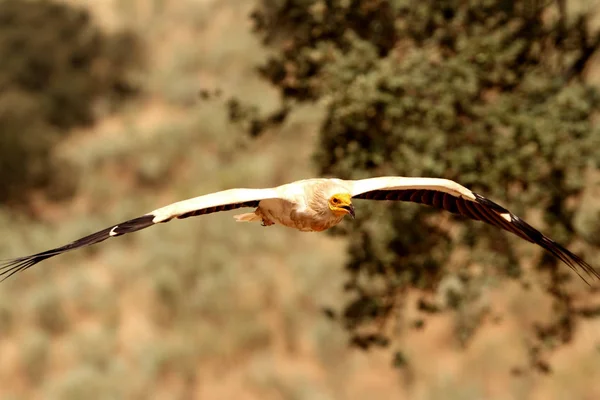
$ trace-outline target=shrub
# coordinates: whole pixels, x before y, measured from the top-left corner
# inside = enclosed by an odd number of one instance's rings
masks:
[[[280,90],[286,115],[298,103],[320,100],[327,110],[314,158],[322,174],[354,179],[382,175],[447,177],[505,204],[521,216],[533,208],[542,211],[544,231],[566,245],[578,238],[571,220],[579,208],[586,167],[600,164],[600,132],[592,117],[600,108],[600,93],[583,79],[586,66],[600,44],[600,36],[589,29],[587,14],[568,15],[563,1],[552,2],[487,0],[467,2],[456,0],[439,1],[369,0],[328,1],[320,0],[261,0],[253,15],[257,33],[274,52],[259,72]],[[365,348],[373,344],[388,345],[387,335],[364,330],[388,318],[402,295],[415,288],[425,293],[435,292],[444,277],[459,281],[461,290],[442,305],[420,301],[422,313],[461,308],[462,314],[475,316],[459,340],[466,341],[479,325],[480,313],[468,311],[468,307],[476,307],[479,294],[500,278],[519,279],[541,285],[554,300],[556,311],[547,325],[536,327],[535,334],[545,343],[570,341],[579,312],[571,305],[575,291],[563,283],[577,276],[558,267],[555,259],[544,254],[535,270],[522,271],[518,262],[519,240],[482,224],[460,221],[425,206],[364,204],[355,224],[334,229],[349,236],[348,288],[356,297],[345,309],[342,320],[353,334],[353,343]],[[458,263],[448,262],[454,249],[470,249]],[[259,117],[252,113],[253,127],[262,126]],[[238,111],[251,108],[232,101]],[[535,359],[541,351],[532,351]]]
[[[3,0],[0,9],[0,179],[4,182],[0,191],[0,203],[11,199],[18,201],[24,198],[24,190],[47,185],[55,172],[57,165],[51,156],[51,149],[71,128],[88,125],[94,122],[101,100],[106,104],[116,106],[120,101],[130,97],[138,91],[131,79],[131,71],[142,64],[143,56],[139,41],[131,33],[125,32],[106,34],[93,23],[87,11],[69,6],[61,2],[37,1]]]

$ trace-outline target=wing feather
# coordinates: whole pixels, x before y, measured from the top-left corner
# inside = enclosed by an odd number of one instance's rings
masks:
[[[474,200],[474,196],[471,191],[455,182],[447,179],[435,178],[392,177],[378,177],[353,181],[345,181],[347,185],[351,187],[351,193],[354,197],[366,193],[381,190],[398,190],[409,189],[418,190],[420,189],[430,191],[432,190],[450,194],[456,197],[462,197],[467,199]]]
[[[80,248],[96,244],[111,238],[138,231],[159,223],[167,222],[174,218],[180,219],[222,211],[230,210],[245,207],[257,207],[260,201],[269,198],[279,198],[276,189],[231,189],[181,201],[153,211],[142,216],[112,226],[79,239],[66,245],[35,254],[4,261],[0,261],[0,281],[5,280],[16,273],[27,269],[40,262],[57,255]]]
[[[243,207],[253,207],[257,206],[259,201],[274,198],[281,198],[279,192],[273,187],[268,189],[232,189],[213,193],[185,200],[160,208],[149,213],[154,215],[154,223],[166,222],[174,218],[182,219],[184,218]]]
[[[512,233],[525,240],[537,244],[566,264],[578,274],[585,281],[579,272],[580,268],[589,275],[600,279],[600,273],[579,257],[555,241],[547,237],[520,218],[496,203],[450,180],[435,178],[380,177],[354,181],[344,181],[351,189],[352,197],[360,199],[410,201],[435,207],[476,220],[481,221]]]

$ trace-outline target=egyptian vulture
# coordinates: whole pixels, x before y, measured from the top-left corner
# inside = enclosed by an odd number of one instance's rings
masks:
[[[520,218],[496,203],[450,180],[434,178],[378,177],[354,181],[348,180],[321,178],[302,180],[272,188],[260,189],[233,189],[213,193],[174,203],[133,219],[120,223],[79,239],[69,244],[32,255],[4,261],[0,265],[0,278],[3,280],[44,260],[62,253],[98,243],[110,238],[134,232],[175,218],[180,219],[246,207],[255,208],[254,212],[233,216],[238,221],[261,221],[263,226],[278,224],[304,231],[323,231],[339,223],[346,215],[355,216],[353,199],[409,201],[424,204],[487,223],[510,232],[543,248],[565,263],[581,277],[579,269],[599,279],[600,273],[582,259],[551,239],[547,237]]]

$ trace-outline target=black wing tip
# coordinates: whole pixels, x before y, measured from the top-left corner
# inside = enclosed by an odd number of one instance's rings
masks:
[[[598,271],[580,257],[575,254],[559,243],[544,235],[539,231],[517,216],[516,216],[511,213],[511,223],[515,224],[524,233],[535,243],[539,245],[567,265],[574,271],[589,285],[589,282],[580,274],[580,270],[583,270],[589,277],[593,277],[600,280],[600,272]]]
[[[109,228],[109,232],[112,232],[111,236],[118,236],[129,233],[144,229],[155,224],[154,220],[155,216],[151,214],[147,214],[130,220],[129,220]]]
[[[510,224],[516,227],[522,233],[533,243],[537,244],[563,262],[578,274],[577,275],[589,285],[589,283],[580,273],[579,269],[583,270],[589,276],[600,280],[600,272],[593,267],[578,256],[557,242],[549,238],[536,229],[519,217],[515,215],[508,210],[494,202],[476,193],[473,193],[477,203],[489,208],[498,213],[510,216]]]
[[[0,283],[17,273],[25,270],[40,262],[52,257],[66,252],[98,243],[103,241],[111,237],[114,237],[137,231],[148,227],[154,225],[154,215],[149,214],[132,219],[105,229],[84,237],[64,246],[32,255],[3,261],[0,261]]]
[[[44,255],[42,253],[24,257],[17,258],[12,260],[3,261],[0,265],[0,282],[2,282],[9,278],[13,275],[17,273],[25,270],[42,261],[52,256]]]
[[[500,205],[485,197],[477,193],[473,192],[471,193],[475,196],[476,202],[493,210],[499,213],[504,214],[508,213],[512,216],[514,215],[508,210]]]

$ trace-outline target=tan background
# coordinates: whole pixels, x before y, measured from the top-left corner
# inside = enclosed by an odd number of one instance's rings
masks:
[[[403,334],[391,347],[404,349],[410,364],[405,370],[391,369],[391,352],[383,350],[364,351],[348,348],[346,331],[324,317],[320,310],[324,305],[339,309],[343,304],[344,241],[324,234],[306,234],[279,227],[235,224],[231,212],[170,223],[83,251],[54,258],[0,285],[0,351],[0,399],[316,399],[600,399],[600,320],[585,321],[577,330],[575,340],[549,358],[555,373],[513,376],[510,369],[527,365],[525,327],[552,310],[516,285],[505,284],[486,298],[500,321],[488,320],[466,349],[461,349],[454,338],[451,316],[433,317],[421,332],[399,324]],[[58,205],[39,198],[35,206],[44,219],[37,224],[0,209],[0,259],[44,250],[177,200],[224,188],[270,186],[313,175],[310,157],[320,118],[318,105],[297,112],[280,130],[250,142],[227,118],[221,103],[199,100],[198,90],[218,88],[259,104],[265,111],[276,107],[277,94],[257,78],[253,68],[264,56],[247,19],[252,0],[110,0],[70,1],[88,6],[99,23],[108,30],[126,26],[138,32],[149,45],[150,69],[138,77],[147,90],[142,98],[68,141],[57,151],[83,172],[77,196]]]

